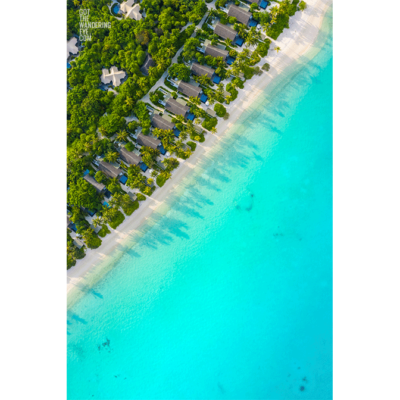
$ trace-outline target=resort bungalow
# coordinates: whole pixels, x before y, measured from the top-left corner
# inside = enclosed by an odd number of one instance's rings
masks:
[[[161,141],[158,138],[146,136],[141,133],[139,133],[137,139],[137,143],[141,146],[145,146],[150,147],[154,149],[156,149],[160,151],[160,153],[164,155],[166,152],[162,145]]]
[[[84,179],[93,186],[94,186],[98,193],[103,193],[106,188],[107,187],[103,184],[96,181],[94,177],[88,174],[87,174],[82,178]]]
[[[180,103],[171,97],[167,100],[165,108],[172,113],[176,115],[181,115],[185,118],[188,114],[190,109],[187,105],[184,105]]]
[[[249,22],[252,17],[251,13],[233,4],[231,4],[228,11],[228,17],[234,17],[236,18],[238,22],[240,22],[246,26],[248,26]]]
[[[188,83],[183,81],[179,81],[178,84],[178,91],[179,91],[183,94],[189,97],[200,97],[201,102],[205,103],[206,102],[208,98],[202,91],[201,87],[192,85]],[[190,113],[187,117],[187,118],[193,120],[195,115],[191,114]]]
[[[202,89],[200,87],[196,86],[193,85],[181,80],[181,81],[178,82],[178,85],[177,90],[188,97],[199,97],[202,91]]]
[[[145,59],[144,63],[140,69],[140,70],[144,75],[148,76],[149,74],[149,69],[150,67],[154,67],[156,64],[155,62],[149,54],[147,54]]]
[[[119,178],[123,173],[123,171],[121,169],[117,168],[111,164],[107,162],[104,161],[100,161],[99,164],[99,170],[103,172],[107,177],[112,179],[115,178]]]
[[[223,23],[218,22],[215,27],[214,29],[214,33],[224,39],[229,39],[233,41],[236,39],[237,33],[235,30],[227,26],[222,24]]]
[[[153,127],[164,130],[171,130],[173,131],[175,136],[179,138],[180,131],[176,128],[175,124],[169,121],[165,118],[164,117],[157,114],[154,114],[151,120]]]
[[[166,119],[161,116],[157,114],[156,114],[151,118],[151,122],[153,126],[153,127],[164,130],[172,130],[175,128],[175,124],[166,120]]]
[[[230,53],[226,50],[221,49],[217,47],[210,45],[206,45],[204,55],[205,53],[205,56],[209,55],[216,58],[217,57],[222,57],[224,61],[226,60],[229,54]]]
[[[225,62],[229,65],[232,65],[235,59],[233,57],[229,56],[229,52],[227,50],[208,44],[206,44],[205,50],[204,52],[205,56],[209,55],[216,58],[217,57],[222,57]]]
[[[221,78],[217,75],[215,73],[214,69],[211,68],[207,66],[194,62],[191,67],[191,72],[196,75],[201,76],[206,76],[213,82],[218,84],[220,82]]]
[[[128,165],[136,165],[140,167],[144,172],[148,169],[147,165],[142,162],[142,160],[141,156],[129,151],[124,147],[120,147],[120,159],[125,163]]]

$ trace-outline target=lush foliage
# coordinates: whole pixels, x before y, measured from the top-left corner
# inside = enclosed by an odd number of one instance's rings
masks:
[[[216,112],[217,116],[222,117],[224,117],[226,113],[227,112],[225,107],[221,104],[220,103],[216,103],[214,107],[214,111]]]
[[[189,68],[186,65],[182,64],[173,64],[168,70],[170,75],[175,78],[175,77],[186,82],[189,82],[191,72]]]

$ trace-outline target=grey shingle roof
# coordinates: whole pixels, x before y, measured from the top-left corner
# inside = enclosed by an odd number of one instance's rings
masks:
[[[137,143],[142,146],[146,146],[150,147],[154,149],[158,149],[157,148],[161,142],[159,139],[153,137],[147,136],[144,135],[140,133],[137,138]]]
[[[120,157],[126,164],[133,165],[137,165],[142,161],[141,156],[139,156],[132,152],[128,151],[125,147],[121,147],[120,150]]]
[[[148,75],[149,69],[151,67],[153,67],[157,64],[155,62],[149,54],[147,54],[144,63],[140,69],[140,70],[144,75]]]
[[[214,70],[211,68],[207,66],[194,62],[191,67],[192,74],[193,73],[197,75],[207,75],[211,80],[214,74]]]
[[[185,117],[186,113],[188,112],[190,108],[187,106],[181,104],[174,99],[172,98],[170,98],[166,103],[166,109],[174,114],[179,115],[181,115]]]
[[[213,57],[223,57],[224,61],[225,60],[229,53],[227,50],[220,49],[216,47],[211,45],[207,45],[205,49],[205,54],[206,56],[209,55]]]
[[[173,123],[168,121],[161,116],[157,114],[153,115],[153,116],[151,121],[153,126],[156,128],[166,130],[173,130],[175,126]]]
[[[218,22],[215,27],[214,32],[216,34],[221,37],[225,39],[229,38],[230,39],[233,41],[236,37],[237,36],[237,32],[233,29],[229,27]]]
[[[92,176],[88,174],[83,177],[83,179],[84,179],[88,182],[93,186],[95,187],[98,192],[100,192],[104,190],[105,189],[105,185],[96,181],[93,176]]]
[[[228,16],[230,17],[234,17],[240,22],[246,25],[246,27],[249,21],[252,16],[252,14],[237,6],[233,4],[231,4],[228,11]]]
[[[189,97],[198,97],[200,94],[202,90],[200,87],[197,87],[190,84],[186,82],[182,81],[180,81],[178,85],[178,91]]]
[[[250,3],[254,3],[259,4],[260,2],[260,0],[246,0]]]
[[[100,161],[99,164],[99,170],[105,173],[105,175],[109,177],[110,178],[115,178],[119,176],[122,172],[119,168],[114,167],[113,165],[109,163],[104,161]]]

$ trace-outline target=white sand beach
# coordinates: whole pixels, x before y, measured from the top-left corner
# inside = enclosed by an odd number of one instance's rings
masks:
[[[239,117],[262,92],[270,85],[274,78],[282,73],[285,69],[308,51],[318,36],[326,12],[332,4],[332,0],[306,0],[307,8],[304,12],[298,11],[290,20],[290,29],[285,29],[278,39],[271,44],[268,56],[258,64],[262,66],[267,61],[270,65],[270,70],[258,76],[254,76],[251,80],[245,83],[245,88],[239,91],[238,99],[225,107],[230,115],[229,120],[220,119],[217,128],[218,133],[214,135],[210,133],[205,134],[206,140],[202,143],[198,143],[195,151],[189,159],[182,163],[173,173],[172,178],[168,180],[162,188],[157,188],[151,197],[140,203],[140,207],[119,226],[104,238],[102,238],[102,245],[96,250],[87,249],[85,258],[77,261],[76,265],[67,271],[67,294],[76,286],[85,283],[85,276],[111,253],[121,243],[128,237],[137,232],[139,228],[163,202],[169,194],[175,190],[182,180],[196,165],[203,156],[212,149],[214,145],[235,122]],[[275,47],[280,47],[280,52],[275,51]]]

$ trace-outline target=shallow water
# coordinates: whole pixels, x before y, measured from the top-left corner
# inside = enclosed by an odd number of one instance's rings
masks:
[[[233,129],[184,182],[179,192],[169,198],[163,212],[154,216],[141,233],[115,253],[116,262],[111,270],[68,310],[68,399],[332,399],[332,44],[331,21],[328,15],[328,34],[321,50],[312,60],[287,72],[274,90],[268,89],[240,119]]]

